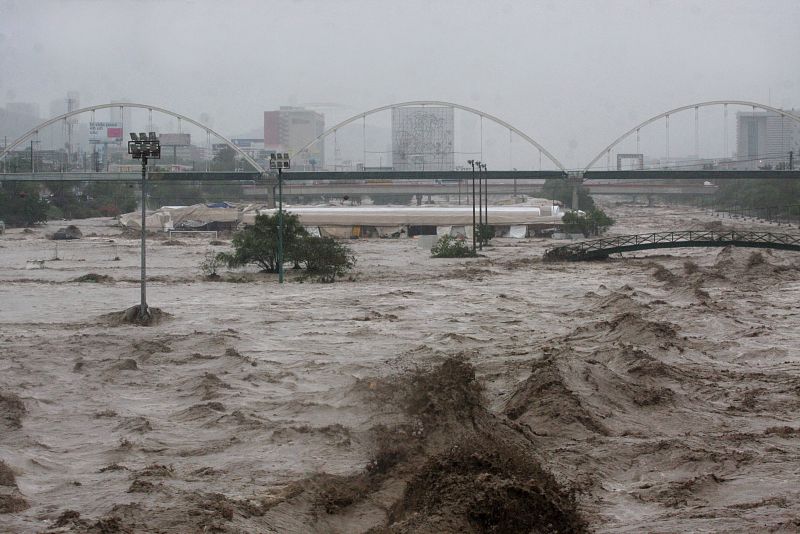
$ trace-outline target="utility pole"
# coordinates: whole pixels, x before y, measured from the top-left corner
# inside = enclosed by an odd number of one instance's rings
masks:
[[[790,151],[789,154],[789,170],[793,170],[793,151]]]

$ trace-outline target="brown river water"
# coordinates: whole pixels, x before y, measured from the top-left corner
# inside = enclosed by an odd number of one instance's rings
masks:
[[[139,243],[104,218],[76,222],[85,238],[56,244],[45,236],[66,222],[0,235],[0,532],[438,533],[443,532],[798,532],[800,518],[800,253],[749,249],[679,249],[643,252],[593,263],[541,263],[547,239],[498,239],[476,259],[433,259],[411,239],[350,241],[358,262],[352,278],[328,285],[299,280],[293,271],[281,287],[272,275],[221,271],[223,281],[205,281],[198,267],[207,251],[227,250],[229,239],[217,244],[195,238],[149,240],[149,303],[165,312],[162,322],[149,328],[120,324],[113,315],[138,302]],[[609,205],[617,233],[713,228],[723,225],[796,233],[796,228],[717,218],[692,208]],[[97,282],[74,281],[90,273],[102,275]]]

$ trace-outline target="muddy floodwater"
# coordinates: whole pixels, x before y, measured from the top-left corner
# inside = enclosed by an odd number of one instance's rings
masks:
[[[119,324],[112,315],[138,302],[139,242],[106,219],[75,221],[85,237],[64,243],[45,238],[66,222],[24,231],[13,228],[0,237],[0,532],[458,533],[498,532],[798,532],[800,519],[800,253],[732,248],[651,250],[593,263],[541,263],[541,253],[554,242],[543,239],[498,239],[475,260],[434,260],[411,239],[350,241],[358,262],[352,278],[329,285],[300,280],[294,271],[282,287],[271,274],[221,271],[222,281],[205,281],[198,266],[207,252],[228,250],[230,239],[154,238],[149,241],[149,304],[162,310],[165,318],[152,328]],[[717,218],[692,208],[610,205],[617,233],[713,228],[721,225],[797,233],[797,228]]]

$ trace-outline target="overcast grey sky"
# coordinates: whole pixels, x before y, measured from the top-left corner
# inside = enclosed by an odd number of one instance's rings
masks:
[[[80,91],[82,106],[125,98],[157,105],[197,118],[207,112],[221,133],[235,134],[262,127],[262,111],[282,105],[329,101],[345,107],[326,111],[328,125],[351,114],[389,103],[418,99],[453,101],[499,116],[533,136],[571,167],[585,163],[614,137],[648,117],[680,105],[712,99],[741,99],[800,109],[800,0],[457,1],[453,0],[405,0],[401,2],[343,0],[261,1],[173,0],[107,1],[53,0],[0,0],[0,106],[12,101],[39,102],[46,116],[50,100],[64,97],[68,89]]]

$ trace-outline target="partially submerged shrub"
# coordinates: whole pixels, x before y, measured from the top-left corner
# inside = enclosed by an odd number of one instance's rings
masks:
[[[470,257],[474,256],[473,252],[469,246],[462,240],[448,235],[442,235],[431,250],[433,257],[442,258],[451,258]]]
[[[220,255],[208,250],[205,255],[203,260],[200,265],[200,268],[206,278],[211,279],[215,279],[219,278],[217,271],[224,263],[223,259]]]
[[[294,258],[296,262],[304,264],[308,272],[318,275],[320,282],[330,283],[335,281],[335,277],[343,275],[355,266],[356,260],[348,247],[332,238],[326,237],[304,236],[300,242]]]
[[[476,228],[476,238],[479,244],[483,245],[487,244],[495,235],[493,227],[487,224],[479,224]]]

